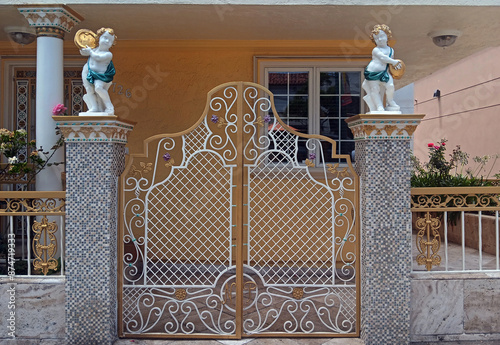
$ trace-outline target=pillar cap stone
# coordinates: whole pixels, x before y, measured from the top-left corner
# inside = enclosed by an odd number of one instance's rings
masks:
[[[52,117],[56,122],[56,126],[59,127],[64,137],[65,142],[92,142],[115,143],[126,144],[128,140],[128,136],[136,123],[131,121],[120,119],[116,116],[54,116]]]
[[[360,114],[345,120],[354,135],[354,140],[407,140],[411,138],[418,125],[425,115],[423,114],[402,114],[394,115],[372,114]]]
[[[67,6],[65,5],[21,5],[17,7],[19,11],[27,20],[30,26],[37,28],[45,28],[43,27],[57,28],[69,33],[75,25],[79,24],[84,18]]]

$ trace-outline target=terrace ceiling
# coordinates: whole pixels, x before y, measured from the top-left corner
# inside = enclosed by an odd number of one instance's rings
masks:
[[[407,84],[483,49],[500,44],[500,6],[452,6],[432,5],[432,1],[423,1],[418,5],[381,6],[351,5],[364,1],[351,2],[347,5],[338,5],[344,1],[281,1],[282,5],[276,5],[279,1],[221,1],[210,3],[206,1],[168,1],[161,3],[150,1],[139,4],[126,1],[117,1],[108,4],[71,1],[65,2],[69,7],[85,18],[71,33],[66,35],[65,40],[73,40],[74,33],[80,28],[96,29],[103,26],[114,28],[120,40],[315,40],[344,40],[353,42],[346,50],[367,46],[367,29],[378,23],[387,23],[394,33],[396,57],[404,60],[408,71],[402,83]],[[20,2],[12,1],[10,5],[0,5],[1,41],[8,41],[3,28],[9,26],[26,26],[26,21],[14,5]],[[440,29],[450,29],[459,30],[463,33],[452,46],[445,49],[436,47],[428,36],[429,32]],[[488,5],[495,4],[492,0],[477,2]]]

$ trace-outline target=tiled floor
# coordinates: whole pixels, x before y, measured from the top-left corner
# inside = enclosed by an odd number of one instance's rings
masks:
[[[137,340],[121,339],[115,342],[114,345],[165,345],[169,344],[178,345],[228,345],[363,345],[364,343],[358,338],[258,338],[256,339],[228,340]]]

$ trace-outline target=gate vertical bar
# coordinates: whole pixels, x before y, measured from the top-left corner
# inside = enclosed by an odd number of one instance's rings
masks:
[[[236,215],[235,219],[236,223],[236,288],[237,293],[236,300],[236,334],[238,338],[242,338],[243,308],[243,209],[244,195],[243,191],[244,175],[243,133],[243,82],[239,82],[237,89],[238,93],[237,104],[237,155],[238,165],[235,171],[234,182],[235,180],[237,186],[235,189],[234,200],[237,200]]]
[[[67,191],[65,251],[66,255],[66,305],[65,303],[67,344],[113,344],[117,337],[117,255],[118,179],[124,168],[125,158],[125,146],[128,134],[134,126],[121,121],[115,116],[54,116],[57,126],[61,128],[66,143]]]
[[[410,341],[410,290],[411,256],[410,163],[410,147],[411,137],[424,115],[407,115],[361,114],[346,120],[354,136],[355,142],[356,170],[360,178],[361,252],[361,336],[366,345],[408,345]]]

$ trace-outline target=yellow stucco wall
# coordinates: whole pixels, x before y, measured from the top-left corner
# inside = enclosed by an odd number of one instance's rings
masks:
[[[117,72],[114,79],[115,86],[108,91],[115,106],[115,114],[123,119],[137,123],[129,138],[128,145],[130,154],[143,152],[143,140],[156,134],[180,132],[187,129],[197,121],[202,114],[205,107],[207,94],[214,87],[230,81],[255,81],[254,70],[254,57],[309,57],[334,58],[343,57],[341,62],[345,62],[343,55],[350,42],[337,41],[166,41],[154,42],[118,41],[116,46],[112,48],[114,64]],[[0,55],[11,58],[21,55],[36,58],[36,45],[13,49],[6,45],[0,44]],[[65,59],[84,64],[86,59],[79,56],[79,52],[72,42],[66,41],[64,51]],[[372,47],[367,44],[367,51],[358,50],[358,57],[364,57],[368,62]],[[347,244],[347,250],[352,250],[353,244]],[[129,90],[131,97],[126,97]],[[291,192],[299,195],[299,191]]]
[[[132,42],[118,43],[114,50],[114,62],[117,69],[116,84],[131,90],[132,95],[129,99],[124,95],[112,94],[116,114],[125,119],[138,122],[129,139],[130,153],[142,152],[142,141],[149,136],[162,133],[175,133],[189,128],[201,115],[204,109],[208,91],[220,84],[231,81],[254,81],[254,56],[335,56],[341,53],[341,42],[334,41],[326,42],[303,42],[299,41],[289,42],[251,41],[170,41],[166,42],[144,42],[142,47],[138,47]]]
[[[182,40],[162,41],[124,41],[118,40],[116,46],[112,47],[113,59],[117,72],[114,81],[117,85],[110,89],[110,95],[115,107],[115,114],[126,120],[138,122],[129,138],[130,153],[142,153],[143,140],[155,134],[179,132],[188,128],[200,117],[205,107],[206,95],[213,88],[228,81],[254,81],[254,56],[271,56],[344,57],[345,52],[353,53],[349,41],[220,41],[198,40],[186,41]],[[7,57],[19,55],[36,56],[36,44],[20,48],[0,41],[0,54]],[[73,42],[67,39],[64,48],[65,60],[81,59],[82,66],[86,59],[81,57]],[[367,44],[367,50],[356,49],[357,56],[369,57],[371,53],[371,44]],[[126,97],[126,90],[131,92],[130,98]]]
[[[129,140],[130,153],[142,152],[142,141],[149,136],[162,133],[174,133],[187,129],[196,122],[203,112],[207,93],[214,87],[225,82],[235,80],[253,80],[252,55],[245,51],[226,50],[220,51],[212,51],[208,49],[173,48],[166,47],[138,49],[128,48],[120,49],[116,48],[114,61],[118,71],[115,80],[117,84],[131,90],[132,95],[129,99],[124,95],[113,94],[113,101],[116,115],[128,120],[138,122]]]

